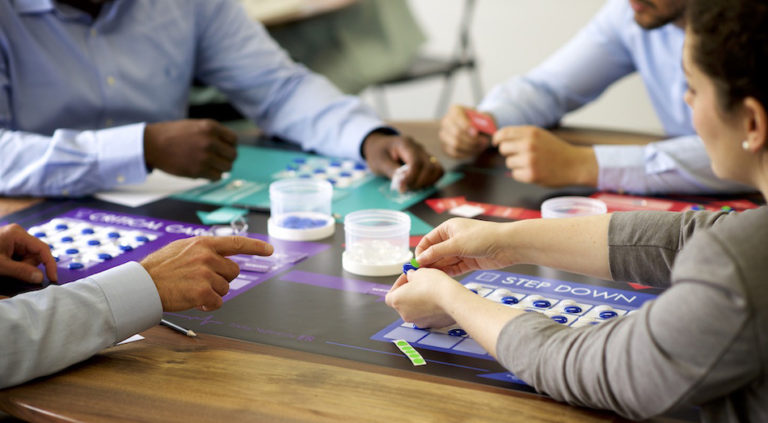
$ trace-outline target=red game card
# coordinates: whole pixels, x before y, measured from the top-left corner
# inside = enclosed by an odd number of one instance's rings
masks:
[[[476,111],[471,109],[466,109],[465,112],[471,123],[474,128],[481,132],[489,135],[493,135],[497,129],[494,120],[489,116]]]

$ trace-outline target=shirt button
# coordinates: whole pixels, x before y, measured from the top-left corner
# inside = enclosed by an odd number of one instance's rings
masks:
[[[108,127],[113,125],[114,123],[114,122],[111,118],[107,118],[104,123],[106,124],[104,125]]]
[[[62,195],[64,196],[68,196],[69,195],[69,191],[65,189],[65,190],[62,191]]]
[[[125,177],[122,175],[118,175],[117,178],[117,183],[122,184],[125,182]]]
[[[115,78],[111,76],[110,76],[108,77],[107,78],[107,84],[111,86],[115,84]]]

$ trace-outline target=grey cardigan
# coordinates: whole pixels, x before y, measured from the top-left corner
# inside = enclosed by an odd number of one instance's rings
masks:
[[[766,372],[768,361],[768,208],[737,213],[686,212],[682,213],[654,212],[615,213],[611,218],[608,238],[611,274],[615,280],[633,281],[668,288],[654,301],[648,302],[637,312],[601,325],[574,329],[557,324],[539,313],[528,313],[512,320],[503,328],[497,343],[497,355],[502,364],[527,383],[558,400],[589,407],[612,410],[630,419],[642,419],[661,414],[674,407],[687,404],[700,406],[704,422],[768,422],[768,387]]]

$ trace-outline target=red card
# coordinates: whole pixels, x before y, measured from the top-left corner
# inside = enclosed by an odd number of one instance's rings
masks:
[[[494,120],[489,116],[476,111],[471,109],[466,109],[465,112],[473,127],[479,131],[480,133],[484,133],[489,135],[493,135],[497,129]]]

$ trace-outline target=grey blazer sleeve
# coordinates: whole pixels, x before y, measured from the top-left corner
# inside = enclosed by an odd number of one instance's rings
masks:
[[[40,376],[50,374],[89,357],[106,347],[157,324],[161,318],[162,308],[159,296],[152,280],[140,264],[131,262],[84,279],[61,286],[51,286],[39,291],[22,294],[0,302],[0,388],[12,386]]]

